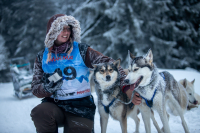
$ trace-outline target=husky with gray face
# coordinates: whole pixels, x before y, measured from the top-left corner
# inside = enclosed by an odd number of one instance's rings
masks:
[[[106,133],[107,126],[109,115],[114,119],[119,121],[121,126],[122,132],[123,133],[127,133],[127,117],[129,116],[134,119],[134,120],[136,124],[136,131],[134,132],[138,133],[139,131],[139,124],[140,120],[137,116],[139,110],[133,105],[129,104],[129,105],[124,104],[118,101],[119,100],[126,102],[129,101],[129,100],[126,94],[122,92],[121,88],[120,87],[120,78],[118,70],[119,65],[120,67],[120,63],[121,59],[117,60],[113,63],[105,63],[94,65],[93,64],[94,68],[95,69],[91,70],[90,76],[90,80],[91,88],[93,88],[94,86],[98,99],[98,109],[100,116],[101,133]]]
[[[170,133],[170,130],[168,120],[168,116],[166,110],[166,102],[169,100],[175,108],[177,110],[178,114],[181,118],[183,127],[186,133],[189,133],[188,127],[185,121],[182,110],[180,105],[181,97],[179,91],[180,93],[180,88],[178,83],[171,74],[165,71],[160,73],[159,73],[157,68],[155,64],[153,62],[153,55],[151,50],[149,50],[146,55],[137,57],[134,57],[130,52],[129,55],[130,55],[129,62],[129,69],[128,67],[129,72],[127,76],[124,81],[127,84],[133,84],[134,88],[134,91],[138,92],[142,98],[142,103],[139,105],[137,105],[142,115],[142,116],[145,126],[146,133],[151,133],[151,127],[150,122],[151,114],[151,110],[156,110],[158,113],[162,122],[164,130],[164,133]]]

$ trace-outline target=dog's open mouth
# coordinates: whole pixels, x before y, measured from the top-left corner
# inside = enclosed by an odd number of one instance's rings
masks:
[[[143,78],[143,76],[141,76],[135,83],[131,85],[130,89],[133,91],[137,86],[138,88],[138,84],[139,85]]]
[[[196,101],[192,102],[188,101],[192,104],[197,105],[198,103],[198,101],[194,100]]]

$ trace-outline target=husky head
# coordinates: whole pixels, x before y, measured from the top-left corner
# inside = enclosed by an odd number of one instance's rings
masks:
[[[195,98],[194,94],[195,96],[194,85],[195,79],[192,81],[191,82],[189,81],[185,78],[185,79],[180,80],[179,83],[181,83],[184,87],[185,88],[188,95],[189,101],[190,103],[196,105],[198,102]]]
[[[93,65],[94,69],[93,68],[94,78],[95,82],[99,85],[101,90],[103,91],[108,89],[114,86],[115,85],[119,84],[120,80],[119,79],[119,74],[118,69],[120,65],[121,60],[119,59],[114,62],[112,63],[107,63],[95,64]]]
[[[147,52],[147,54],[143,56],[135,57],[129,52],[129,65],[128,70],[129,72],[127,76],[124,81],[125,84],[133,84],[133,88],[135,88],[139,86],[145,86],[149,84],[151,80],[151,76],[153,72],[154,67],[153,60],[153,55],[151,49]]]

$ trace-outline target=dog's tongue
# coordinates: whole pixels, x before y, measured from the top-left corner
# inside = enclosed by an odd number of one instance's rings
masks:
[[[135,89],[136,85],[137,84],[131,84],[130,86],[130,90],[133,91]]]

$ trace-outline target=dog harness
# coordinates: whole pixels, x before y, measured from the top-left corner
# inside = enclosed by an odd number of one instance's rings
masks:
[[[114,98],[109,105],[105,106],[101,101],[101,103],[104,107],[105,112],[108,113],[109,113],[109,107],[113,104],[116,99],[117,98]]]
[[[152,96],[151,100],[147,100],[147,99],[141,96],[145,101],[147,105],[147,106],[151,108],[153,105],[153,99],[156,93],[157,89],[154,91],[153,98]]]
[[[157,88],[156,88],[152,97],[151,100],[147,100],[147,99],[141,96],[145,101],[147,105],[147,106],[151,108],[153,105],[153,100],[157,90]],[[164,80],[165,80],[165,77],[163,73],[159,73],[160,75],[160,77],[161,75]]]

